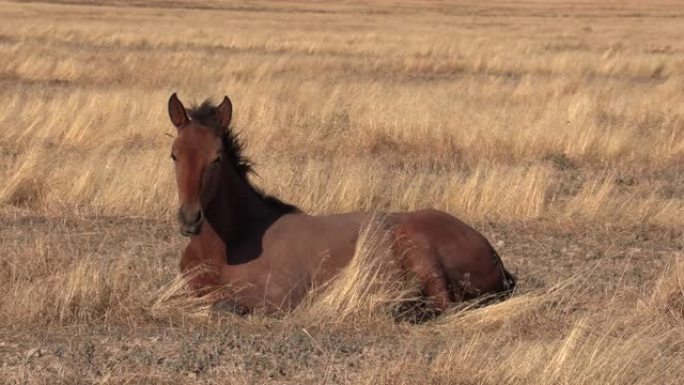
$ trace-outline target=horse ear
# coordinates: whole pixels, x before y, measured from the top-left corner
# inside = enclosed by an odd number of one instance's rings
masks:
[[[230,100],[226,95],[220,105],[216,109],[216,116],[222,128],[226,129],[229,127],[232,117],[232,104]]]
[[[189,122],[186,109],[178,98],[174,92],[169,99],[168,103],[168,107],[170,119],[173,124],[179,129],[184,125]]]

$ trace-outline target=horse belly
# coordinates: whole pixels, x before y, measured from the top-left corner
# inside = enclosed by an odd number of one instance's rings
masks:
[[[263,242],[264,252],[260,258],[268,261],[273,277],[277,277],[278,288],[267,293],[275,297],[281,296],[294,307],[306,296],[309,291],[327,283],[339,274],[342,269],[347,266],[354,254],[358,237],[359,227],[351,221],[345,222],[344,218],[300,216],[277,224],[266,235]],[[343,219],[338,221],[333,219]]]

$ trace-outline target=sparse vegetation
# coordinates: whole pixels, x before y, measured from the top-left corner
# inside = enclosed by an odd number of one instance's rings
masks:
[[[496,3],[434,2],[318,3],[147,0],[134,2],[4,2],[0,14],[0,287],[0,383],[94,383],[453,384],[679,384],[684,374],[684,13],[676,2],[626,2],[619,4],[505,1]],[[398,282],[378,257],[385,253],[381,235],[368,231],[349,271],[293,312],[275,318],[233,315],[188,296],[178,275],[179,253],[186,241],[175,230],[176,190],[168,157],[173,128],[166,117],[166,99],[175,90],[187,101],[232,96],[236,124],[257,167],[256,185],[313,213],[364,210],[407,210],[433,206],[462,217],[488,236],[519,280],[519,292],[510,300],[482,308],[470,306],[420,326],[391,320],[399,302],[414,295],[410,284]]]

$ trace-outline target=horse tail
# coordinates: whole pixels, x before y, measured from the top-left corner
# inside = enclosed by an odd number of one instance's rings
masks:
[[[512,294],[517,285],[517,281],[515,277],[511,273],[506,270],[500,257],[496,251],[494,251],[494,257],[496,260],[503,276],[503,281],[502,288],[503,286],[502,294],[508,295]]]
[[[504,276],[504,290],[509,293],[511,293],[515,290],[517,283],[515,276],[514,276],[504,268],[502,268]]]

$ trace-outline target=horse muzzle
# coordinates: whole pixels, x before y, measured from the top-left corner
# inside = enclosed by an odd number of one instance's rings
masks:
[[[204,221],[204,216],[201,210],[198,211],[189,215],[187,212],[181,209],[179,212],[178,217],[180,224],[180,234],[187,237],[197,235],[201,232],[202,225]]]

